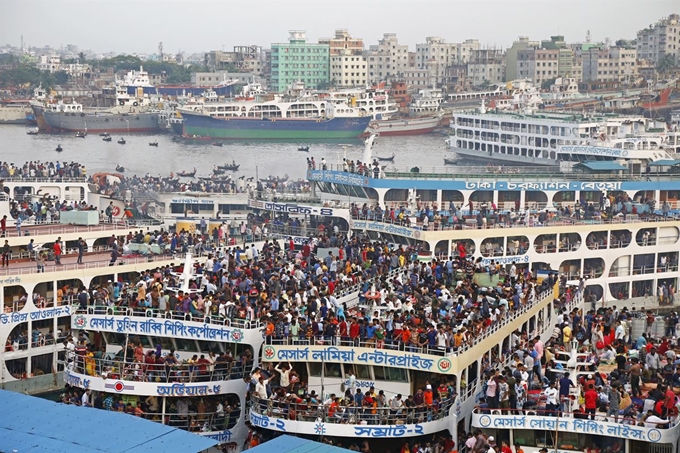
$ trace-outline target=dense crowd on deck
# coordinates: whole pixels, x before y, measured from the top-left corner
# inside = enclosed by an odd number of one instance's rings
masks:
[[[85,166],[75,162],[61,162],[59,161],[51,162],[29,161],[20,166],[13,163],[5,162],[0,161],[0,178],[22,178],[26,179],[31,178],[84,178],[87,174]]]
[[[522,208],[518,191],[517,198],[510,207],[506,206],[499,208],[497,204],[490,200],[471,200],[465,205],[460,201],[452,201],[442,202],[441,208],[436,202],[403,202],[383,207],[366,203],[360,206],[352,204],[350,210],[353,218],[380,221],[421,228],[427,230],[451,229],[473,226],[479,228],[485,228],[497,225],[505,227],[516,225],[529,226],[540,226],[561,221],[575,222],[582,221],[602,221],[614,219],[626,219],[632,215],[643,219],[655,216],[669,217],[672,213],[671,205],[665,201],[657,208],[655,200],[648,195],[632,201],[625,192],[602,192],[597,200],[582,199],[577,202],[563,202],[552,208],[536,202],[528,202]]]

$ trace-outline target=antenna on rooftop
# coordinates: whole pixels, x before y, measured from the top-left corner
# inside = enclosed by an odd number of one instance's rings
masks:
[[[158,50],[159,56],[160,61],[163,61],[163,42],[160,42],[158,46]]]
[[[586,43],[590,43],[591,41],[591,34],[590,30],[587,30],[586,39]]]

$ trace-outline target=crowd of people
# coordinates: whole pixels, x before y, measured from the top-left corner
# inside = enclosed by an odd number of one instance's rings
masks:
[[[20,166],[7,162],[0,161],[0,178],[21,178],[25,179],[32,178],[84,178],[88,175],[85,166],[76,162],[62,162],[58,161],[52,162],[29,161]]]

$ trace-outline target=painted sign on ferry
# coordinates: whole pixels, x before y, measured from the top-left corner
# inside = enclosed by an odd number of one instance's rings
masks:
[[[516,256],[500,257],[494,257],[482,258],[482,265],[489,265],[493,261],[498,264],[505,265],[515,263],[527,263],[531,260],[528,255],[514,255]]]
[[[603,422],[584,419],[559,419],[555,417],[525,416],[500,416],[481,414],[473,414],[473,426],[484,428],[542,430],[553,431],[557,430],[582,434],[592,434],[617,437],[627,439],[656,443],[661,441],[663,437],[662,430],[654,428],[636,426],[619,423]]]
[[[255,200],[249,200],[248,205],[250,208],[271,211],[294,214],[310,214],[326,216],[334,216],[334,209],[323,207],[316,207],[285,203],[280,203]]]
[[[234,343],[243,342],[244,334],[242,330],[229,328],[222,325],[216,325],[197,322],[178,320],[158,320],[151,318],[121,316],[89,315],[78,315],[72,317],[72,329],[87,329],[121,333],[145,335],[159,335],[198,340],[215,340]]]
[[[350,225],[350,229],[360,229],[380,232],[392,234],[416,239],[420,238],[421,233],[420,230],[382,222],[364,221],[359,221],[353,220]]]
[[[349,363],[406,368],[421,371],[428,371],[449,374],[453,368],[450,359],[443,357],[431,356],[405,351],[364,348],[360,347],[354,348],[327,346],[300,346],[278,345],[268,345],[264,347],[262,360],[271,362],[280,361],[298,361],[303,362],[310,361],[321,361],[341,363]]]
[[[61,307],[50,308],[26,312],[20,312],[4,313],[0,314],[0,324],[10,324],[29,321],[27,320],[35,321],[43,319],[48,319],[63,316],[70,316],[74,310],[69,306],[63,306]]]

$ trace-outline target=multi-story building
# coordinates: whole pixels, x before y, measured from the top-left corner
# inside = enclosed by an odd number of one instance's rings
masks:
[[[540,86],[544,82],[558,77],[559,71],[559,49],[527,48],[529,49],[517,51],[517,77],[520,79],[530,79],[535,84]]]
[[[371,45],[369,49],[366,53],[368,64],[368,75],[369,83],[375,83],[391,79],[398,78],[400,74],[407,70],[409,66],[409,57],[408,46],[399,44],[398,39],[395,33],[385,33],[382,39],[380,39],[378,45]]]
[[[480,42],[476,39],[468,39],[463,42],[455,44],[456,48],[456,61],[451,63],[459,65],[467,63],[469,60],[473,51],[480,49]]]
[[[505,75],[505,60],[503,50],[494,48],[490,49],[480,49],[472,51],[467,66],[467,75],[468,79],[474,86],[478,86],[490,83],[492,84],[503,83]]]
[[[638,32],[636,45],[637,57],[644,60],[649,60],[656,64],[660,62],[665,55],[673,55],[676,64],[680,64],[680,14],[671,14],[671,15],[644,29]]]
[[[290,31],[289,43],[273,43],[271,50],[271,74],[270,87],[272,91],[282,92],[295,82],[302,82],[306,87],[315,88],[327,86],[330,80],[329,61],[329,44],[324,44],[307,42],[305,31]]]
[[[432,75],[437,84],[442,84],[444,81],[446,68],[457,62],[457,45],[454,43],[446,43],[444,39],[440,37],[426,37],[426,43],[420,44],[416,44],[415,61],[416,68],[421,69],[427,69]]]
[[[405,82],[408,88],[409,92],[413,92],[431,85],[433,84],[433,79],[431,76],[431,72],[427,69],[421,69],[409,68],[401,73],[399,78]]]
[[[218,71],[216,72],[199,72],[191,74],[191,84],[200,87],[214,87],[228,81],[234,81],[239,84],[257,83],[261,83],[261,78],[255,74],[250,72],[240,73],[235,73],[224,71]]]
[[[264,63],[262,48],[256,45],[249,45],[245,46],[234,46],[233,52],[216,51],[212,51],[205,54],[204,63],[211,71],[219,71],[231,69],[236,69],[240,71],[253,73],[258,75],[262,74]]]
[[[41,55],[38,62],[37,67],[40,71],[47,72],[53,73],[57,71],[61,70],[61,59],[59,55]]]
[[[630,48],[609,47],[609,48],[592,47],[580,54],[583,60],[583,69],[582,82],[616,82],[630,80],[638,76],[637,63],[637,50]]]
[[[505,81],[512,81],[520,78],[518,72],[518,52],[530,49],[534,49],[539,47],[540,43],[536,41],[530,41],[527,36],[520,36],[506,52],[505,58],[506,60],[506,64]]]
[[[367,85],[368,77],[367,62],[366,58],[363,54],[364,47],[362,38],[352,38],[346,29],[336,30],[334,38],[320,38],[319,43],[329,45],[329,58],[330,84],[336,87],[345,88],[363,86]]]

